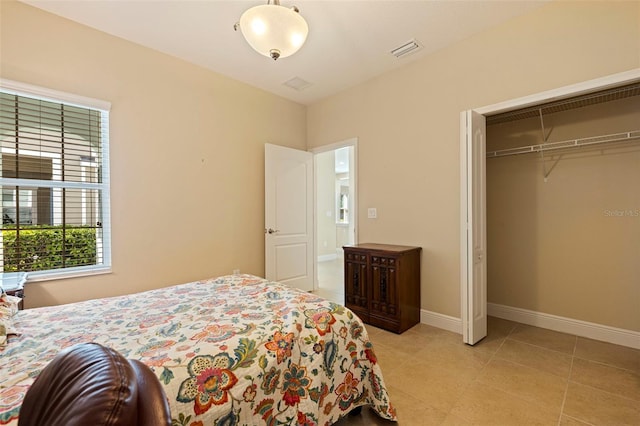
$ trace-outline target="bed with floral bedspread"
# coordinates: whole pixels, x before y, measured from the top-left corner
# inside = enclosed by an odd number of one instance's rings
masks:
[[[61,349],[78,343],[94,341],[113,348],[128,358],[140,360],[151,367],[163,385],[171,406],[174,426],[233,425],[330,425],[356,407],[368,405],[381,417],[396,420],[372,345],[360,320],[347,308],[305,292],[249,275],[234,275],[169,287],[130,295],[20,311],[15,317],[15,327],[20,334],[9,338],[8,344],[0,353],[0,424],[17,424],[22,399],[36,376]]]

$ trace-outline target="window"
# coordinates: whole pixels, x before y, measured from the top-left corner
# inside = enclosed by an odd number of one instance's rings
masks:
[[[109,103],[2,80],[0,86],[0,191],[2,214],[2,228],[0,234],[0,272],[7,273],[28,271],[30,279],[42,279],[108,272],[111,264],[110,246],[109,177],[108,147]]]

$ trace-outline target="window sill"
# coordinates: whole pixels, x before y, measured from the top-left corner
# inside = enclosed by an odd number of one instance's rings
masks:
[[[111,267],[94,267],[89,269],[81,268],[70,268],[65,270],[53,271],[36,271],[28,273],[27,283],[34,282],[46,281],[81,277],[113,273]]]

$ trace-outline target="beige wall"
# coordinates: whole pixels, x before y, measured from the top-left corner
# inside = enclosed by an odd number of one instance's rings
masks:
[[[430,55],[404,67],[309,106],[307,123],[308,147],[314,147],[354,137],[359,139],[359,242],[380,242],[422,246],[422,309],[460,318],[460,169],[459,148],[461,111],[491,104],[603,76],[640,67],[640,2],[553,2],[530,13]],[[367,207],[378,207],[378,219],[366,219]]]
[[[487,164],[488,298],[490,302],[633,330],[640,331],[640,210],[640,139],[622,144],[603,145],[545,153],[544,163],[539,154],[489,158]],[[544,123],[549,142],[604,135],[640,129],[640,96],[636,97],[544,116]],[[491,150],[542,143],[540,119],[535,118],[487,126],[487,149]]]
[[[305,107],[168,56],[47,13],[23,4],[3,0],[0,4],[0,76],[4,78],[109,101],[112,105],[110,122],[113,273],[99,276],[28,284],[26,304],[30,307],[133,292],[228,273],[235,269],[259,275],[264,275],[264,142],[270,142],[305,150],[306,126]]]

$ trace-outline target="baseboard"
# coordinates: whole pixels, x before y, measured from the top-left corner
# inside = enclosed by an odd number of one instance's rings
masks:
[[[420,322],[424,324],[439,328],[459,334],[462,334],[462,322],[460,318],[453,317],[446,315],[434,312],[429,311],[422,309],[421,314]]]
[[[338,258],[337,254],[328,254],[326,255],[321,255],[317,257],[317,262],[321,262],[330,261],[334,260]]]
[[[640,349],[640,332],[618,328],[534,311],[497,304],[487,303],[487,309],[488,315],[542,328],[548,329],[633,348]],[[453,332],[462,335],[462,322],[459,318],[421,309],[421,323]]]
[[[612,327],[604,325],[533,311],[498,304],[488,303],[487,308],[488,315],[538,327],[571,334],[596,340],[608,342],[633,348],[640,349],[640,332]]]

